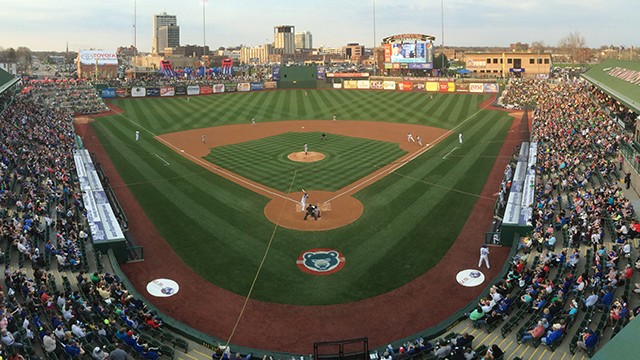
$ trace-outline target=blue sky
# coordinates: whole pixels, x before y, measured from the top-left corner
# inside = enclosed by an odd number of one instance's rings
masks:
[[[424,33],[436,36],[438,46],[441,41],[441,1],[444,1],[444,45],[471,46],[507,46],[511,43],[541,41],[548,45],[556,45],[562,37],[577,31],[585,38],[588,47],[605,45],[640,46],[640,28],[637,17],[640,12],[640,0],[375,0],[376,20],[376,42],[389,35],[404,33]],[[151,23],[153,14],[164,12],[177,15],[181,33],[181,44],[203,44],[203,12],[200,0],[42,0],[7,0],[0,8],[0,48],[26,46],[34,50],[64,50],[68,41],[70,49],[110,49],[133,44],[134,2],[137,9],[137,44],[140,51],[149,51],[151,44]],[[373,0],[209,0],[205,9],[206,25],[206,42],[210,47],[244,45],[253,46],[273,41],[273,26],[282,24],[295,25],[297,31],[312,31],[314,46],[341,46],[349,42],[358,42],[370,47],[374,41]]]

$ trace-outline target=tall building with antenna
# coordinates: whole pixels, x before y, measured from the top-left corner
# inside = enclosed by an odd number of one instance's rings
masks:
[[[152,37],[153,35],[151,54],[163,54],[166,47],[174,48],[180,46],[180,30],[177,24],[177,19],[176,15],[169,15],[165,12],[154,15],[153,22]]]

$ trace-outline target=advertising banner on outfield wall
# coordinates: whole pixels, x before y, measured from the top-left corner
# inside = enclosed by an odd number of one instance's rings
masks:
[[[116,92],[115,88],[106,88],[101,90],[101,97],[104,98],[115,98],[116,96]]]
[[[119,88],[117,89],[116,90],[116,96],[121,98],[131,96],[130,89],[124,88]]]
[[[426,87],[424,82],[413,82],[412,90],[415,91],[422,91],[424,92]]]
[[[484,86],[484,92],[489,93],[497,93],[498,91],[498,84],[496,83],[485,83]]]
[[[324,66],[320,65],[318,66],[317,67],[317,80],[325,80],[326,78],[326,69]]]
[[[459,83],[461,84],[457,84],[456,88],[456,92],[460,92],[462,93],[469,92],[469,84],[467,83]]]
[[[447,82],[439,82],[439,92],[448,92],[449,90],[449,83]]]
[[[333,83],[333,88],[336,89],[341,89],[342,87],[342,83]]]
[[[175,89],[175,95],[186,95],[187,91],[187,88],[184,86],[176,86]]]
[[[173,96],[175,95],[175,91],[173,87],[161,87],[160,90],[160,96],[163,97],[168,97]]]
[[[200,87],[196,85],[192,86],[188,86],[187,89],[187,95],[199,95],[200,93]]]
[[[383,81],[379,80],[374,80],[370,81],[370,89],[374,89],[379,90],[383,89]]]
[[[396,85],[395,81],[383,81],[383,89],[386,90],[394,90],[396,89]]]
[[[369,80],[357,80],[357,88],[360,89],[369,89],[370,87]]]
[[[482,83],[470,83],[469,86],[469,91],[472,93],[480,93],[484,92],[484,87]]]
[[[216,84],[214,85],[213,86],[213,93],[223,93],[225,92],[225,88],[224,84]]]
[[[225,92],[236,92],[237,90],[237,84],[233,83],[225,83]]]
[[[131,90],[131,96],[134,97],[144,97],[146,94],[146,89],[143,87],[133,87]]]
[[[408,81],[403,81],[397,83],[398,90],[403,91],[411,91],[412,89],[412,83]]]
[[[160,88],[146,88],[146,96],[151,97],[159,96],[160,94]]]
[[[277,87],[277,82],[273,81],[267,81],[269,82],[264,82],[264,89],[276,89]]]
[[[205,85],[201,85],[200,88],[200,95],[208,95],[213,93],[213,90],[211,86]]]
[[[250,90],[253,91],[263,90],[264,88],[263,84],[260,82],[251,82],[250,85]]]
[[[251,90],[251,88],[250,83],[238,83],[237,86],[237,91],[243,92],[247,92]]]
[[[439,83],[430,81],[431,82],[426,82],[425,87],[426,87],[426,91],[431,92],[438,92],[439,90]]]
[[[280,67],[278,66],[273,66],[272,69],[272,80],[275,81],[279,81],[280,79]]]
[[[346,89],[357,89],[358,81],[356,80],[345,80],[343,83],[343,88]]]

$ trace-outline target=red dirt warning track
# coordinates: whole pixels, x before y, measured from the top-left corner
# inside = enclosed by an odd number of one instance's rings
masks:
[[[479,199],[457,240],[439,263],[429,271],[397,289],[375,297],[351,303],[327,306],[293,306],[250,300],[231,343],[260,349],[308,354],[312,352],[313,342],[368,336],[370,347],[380,347],[393,340],[409,336],[444,321],[450,314],[466,305],[482,292],[483,287],[465,288],[457,284],[455,276],[458,271],[476,267],[479,247],[484,241],[484,233],[492,221],[493,201],[488,199],[498,188],[502,172],[512,153],[513,147],[524,135],[519,130],[521,118],[516,118]],[[207,282],[186,265],[159,234],[113,166],[90,126],[77,124],[77,133],[83,135],[85,145],[95,154],[105,170],[132,226],[130,230],[137,243],[145,247],[145,261],[122,265],[123,270],[136,288],[157,307],[168,315],[194,328],[223,340],[228,338],[241,309],[244,298]],[[171,278],[180,284],[180,291],[176,296],[165,298],[153,298],[144,292],[147,283],[158,278]],[[508,255],[509,248],[492,248],[491,261],[494,265],[490,270],[482,269],[488,279],[495,277]],[[489,99],[483,107],[494,99]]]

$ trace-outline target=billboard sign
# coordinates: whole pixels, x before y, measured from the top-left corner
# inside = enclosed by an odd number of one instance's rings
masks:
[[[318,66],[317,67],[317,80],[325,80],[326,78],[326,69],[324,66],[320,65]]]
[[[370,87],[369,81],[367,80],[357,80],[357,88],[360,89],[369,89]]]
[[[458,92],[469,92],[469,84],[467,83],[459,83],[458,85],[457,83],[456,90]]]
[[[397,83],[398,90],[403,91],[411,91],[412,89],[412,83],[408,81],[402,81]]]
[[[216,84],[214,85],[213,86],[213,93],[224,93],[225,89],[225,88],[224,84]]]
[[[496,83],[485,83],[484,86],[484,92],[489,93],[497,93],[498,91],[498,84]]]
[[[130,96],[130,92],[128,90],[130,89],[124,88],[118,88],[117,87],[116,92],[117,97],[119,97],[123,98],[129,96]]]
[[[264,88],[263,84],[260,82],[251,82],[250,85],[250,90],[252,91],[263,90]]]
[[[146,91],[146,96],[152,97],[159,96],[160,94],[160,88],[147,88]]]
[[[469,86],[469,92],[474,93],[483,93],[484,91],[484,84],[482,83],[470,83]]]
[[[430,81],[428,82],[426,82],[426,91],[431,92],[435,92],[439,91],[439,84],[438,82]]]
[[[371,89],[375,89],[379,90],[383,89],[383,81],[379,80],[372,80],[370,83],[370,87]]]
[[[175,91],[173,87],[161,87],[160,90],[160,96],[163,97],[175,96]]]
[[[188,86],[187,89],[187,95],[199,95],[200,93],[200,87],[196,85],[192,86]]]
[[[133,87],[131,90],[131,96],[134,97],[144,97],[146,94],[146,89],[143,87]]]
[[[273,81],[269,81],[271,82],[265,82],[264,84],[264,88],[267,89],[276,89],[277,87],[277,82]]]
[[[116,96],[116,89],[114,88],[105,88],[104,90],[103,88],[101,94],[102,98],[115,98]]]
[[[383,89],[386,90],[394,90],[396,89],[396,85],[395,81],[383,81]]]
[[[280,67],[278,66],[273,66],[272,69],[272,80],[275,81],[279,81],[280,79]]]
[[[237,90],[237,85],[234,83],[225,83],[225,92],[236,92]]]
[[[358,83],[358,81],[356,80],[345,80],[343,83],[344,90],[345,89],[357,89]]]
[[[79,55],[79,60],[82,65],[118,65],[118,60],[115,52],[111,51],[101,50],[80,50]]]
[[[201,85],[200,88],[200,95],[208,95],[213,93],[213,90],[211,86],[205,85]]]
[[[238,83],[237,86],[237,91],[242,92],[247,92],[251,90],[251,86],[250,83]]]
[[[176,86],[175,89],[175,95],[186,95],[187,91],[187,88],[184,86]]]

